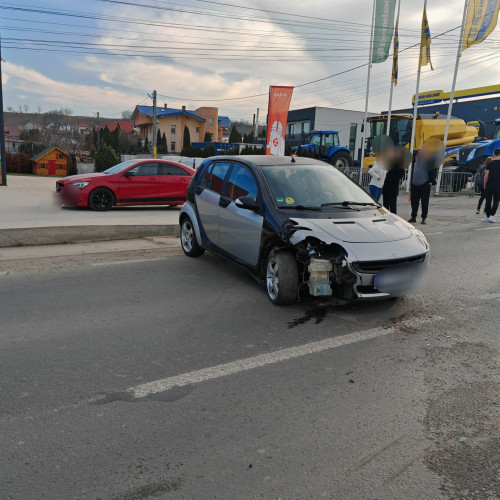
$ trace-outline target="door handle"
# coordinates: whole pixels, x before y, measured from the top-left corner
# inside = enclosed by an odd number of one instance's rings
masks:
[[[232,201],[231,199],[224,197],[221,196],[219,200],[219,206],[223,208],[226,208]]]
[[[157,177],[151,177],[150,180],[155,181],[159,180],[158,179]]]

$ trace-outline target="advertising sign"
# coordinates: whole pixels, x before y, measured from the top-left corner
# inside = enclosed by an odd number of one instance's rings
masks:
[[[294,87],[270,86],[269,97],[266,155],[284,156],[285,150],[285,141],[287,120],[290,103]]]

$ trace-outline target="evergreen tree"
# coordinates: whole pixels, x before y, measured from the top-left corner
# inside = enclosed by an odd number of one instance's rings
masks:
[[[167,153],[168,151],[167,139],[165,133],[165,131],[162,136],[161,144],[162,146],[162,151],[163,153]]]
[[[158,128],[157,133],[156,142],[157,150],[158,154],[160,152],[162,152],[162,138],[160,130]]]
[[[150,151],[148,138],[147,135],[144,141],[144,145],[143,152],[146,153],[150,153]]]
[[[186,149],[190,148],[191,144],[191,142],[189,128],[185,124],[184,130],[183,145],[183,149]]]
[[[242,138],[241,133],[237,130],[235,125],[233,125],[229,137],[229,142],[232,143],[240,143],[242,142]]]
[[[260,133],[259,136],[261,138],[266,138],[267,136],[267,130],[264,128],[263,128]]]
[[[204,142],[208,143],[212,142],[211,134],[209,132],[205,132],[204,137]]]
[[[110,168],[118,163],[118,158],[113,148],[103,142],[102,142],[99,148],[95,153],[94,157],[95,163],[95,172],[102,172]]]

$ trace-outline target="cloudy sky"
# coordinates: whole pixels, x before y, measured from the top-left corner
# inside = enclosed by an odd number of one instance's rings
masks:
[[[297,85],[290,109],[319,105],[358,110],[364,109],[368,52],[372,6],[372,0],[246,0],[124,0],[12,0],[0,1],[4,96],[5,108],[27,106],[30,111],[69,108],[76,114],[90,115],[98,110],[105,117],[119,117],[122,111],[140,103],[149,104],[148,92],[157,89],[159,103],[175,107],[218,106],[220,114],[228,114],[231,118],[251,120],[257,106],[265,118],[268,85]],[[421,91],[450,90],[463,8],[463,0],[429,0],[427,10],[433,42],[432,48],[433,72],[427,66],[422,70]],[[400,39],[400,81],[394,92],[394,107],[408,107],[415,89],[418,47],[411,47],[419,41],[423,1],[401,0]],[[457,89],[500,83],[500,34],[497,29],[487,41],[464,52],[459,72]],[[370,111],[378,112],[387,109],[392,61],[388,61],[372,67]]]

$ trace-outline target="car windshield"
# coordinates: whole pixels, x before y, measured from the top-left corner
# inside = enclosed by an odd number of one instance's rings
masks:
[[[112,167],[104,171],[103,173],[108,174],[116,174],[122,172],[136,163],[137,163],[137,160],[127,160]]]
[[[273,165],[261,166],[264,175],[270,188],[273,198],[279,208],[305,208],[327,206],[334,208],[350,205],[375,205],[374,200],[361,188],[351,181],[334,167],[326,164],[296,165],[292,164],[280,166]]]

